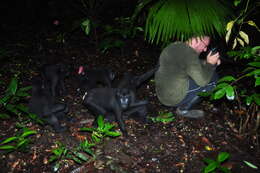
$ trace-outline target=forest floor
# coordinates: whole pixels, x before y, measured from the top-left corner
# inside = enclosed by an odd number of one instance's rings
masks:
[[[230,153],[230,158],[223,165],[235,173],[255,173],[259,171],[248,166],[243,161],[247,161],[260,167],[260,149],[257,141],[258,137],[253,135],[245,137],[238,134],[236,122],[233,117],[238,115],[235,104],[223,101],[211,103],[205,99],[199,106],[206,111],[206,116],[201,119],[188,119],[176,116],[171,123],[153,122],[145,124],[133,119],[126,120],[126,125],[129,136],[125,137],[106,138],[100,143],[93,147],[95,157],[80,165],[69,159],[64,159],[58,172],[65,173],[77,173],[81,172],[96,173],[182,173],[200,173],[206,165],[203,161],[204,158],[216,159],[217,155],[222,152]],[[42,64],[62,62],[71,66],[71,74],[65,81],[69,93],[60,99],[70,106],[69,115],[75,118],[77,122],[71,123],[65,122],[69,130],[62,133],[56,133],[48,126],[41,126],[35,123],[27,122],[22,125],[37,131],[36,135],[31,136],[32,142],[27,152],[12,152],[7,154],[0,150],[0,173],[7,173],[46,173],[53,172],[54,163],[47,163],[52,154],[51,150],[56,147],[58,141],[69,149],[76,148],[83,139],[90,139],[91,133],[78,131],[82,127],[90,127],[94,117],[82,104],[82,100],[76,91],[77,87],[76,72],[79,65],[86,65],[90,68],[101,67],[107,67],[113,70],[119,78],[126,70],[138,75],[155,67],[160,54],[160,50],[148,44],[141,39],[130,40],[126,41],[126,45],[120,50],[112,50],[102,54],[93,47],[83,33],[72,37],[63,44],[54,43],[52,34],[47,34],[40,37],[36,36],[29,30],[21,32],[8,33],[2,37],[0,47],[8,51],[8,57],[1,59],[1,96],[14,74],[20,73],[20,86],[30,86],[32,77],[39,73],[39,68]],[[150,80],[143,84],[137,92],[137,98],[147,98],[150,102],[148,116],[154,117],[158,116],[160,112],[170,112],[174,113],[173,109],[163,106],[157,99],[154,87],[154,82]],[[0,141],[15,135],[17,131],[18,117],[0,121]],[[223,67],[218,69],[223,75],[235,69],[227,70]],[[219,108],[217,112],[211,111],[213,107]]]

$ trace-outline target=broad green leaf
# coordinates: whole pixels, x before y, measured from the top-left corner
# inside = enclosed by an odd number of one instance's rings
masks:
[[[228,100],[234,100],[235,96],[234,90],[232,86],[230,85],[226,87],[226,96]]]
[[[226,93],[226,92],[225,88],[221,88],[223,89],[220,89],[213,94],[214,96],[212,97],[216,100],[217,100],[223,97]]]
[[[216,88],[214,89],[222,89],[228,86],[229,86],[229,84],[224,82],[217,84]]]
[[[255,165],[249,162],[244,160],[243,162],[250,167],[254,169],[258,169],[259,168]]]
[[[259,75],[260,75],[260,69],[257,69],[251,72],[246,74],[246,76]]]
[[[3,144],[4,144],[17,140],[18,138],[14,136],[15,137],[10,137],[6,139],[2,142],[0,143]]]
[[[17,78],[12,78],[12,79],[9,85],[7,91],[8,89],[8,93],[9,91],[12,95],[16,95],[15,94],[17,90],[18,84]]]
[[[235,81],[236,79],[232,76],[225,76],[221,78],[218,80],[218,83],[226,81]]]
[[[247,64],[255,67],[260,67],[260,62],[251,62]]]
[[[203,161],[208,164],[215,162],[215,161],[209,158],[204,158]]]
[[[217,161],[220,163],[224,161],[230,157],[230,154],[226,152],[220,152],[222,153],[218,154]]]
[[[217,162],[213,162],[211,163],[204,169],[204,173],[208,173],[213,171],[218,167],[218,163]]]
[[[253,99],[258,106],[260,105],[260,94],[256,94],[258,93],[252,95]]]
[[[0,146],[0,149],[5,150],[15,150],[17,148],[15,146],[7,145],[2,145],[4,146]]]

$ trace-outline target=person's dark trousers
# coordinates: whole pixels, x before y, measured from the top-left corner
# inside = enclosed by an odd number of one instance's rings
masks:
[[[180,103],[175,106],[182,110],[189,110],[196,104],[201,101],[201,99],[198,95],[198,93],[202,92],[206,92],[210,91],[215,88],[218,78],[218,76],[216,72],[215,72],[212,77],[211,81],[206,86],[202,87],[198,86],[193,79],[190,78],[189,81],[189,89],[186,96],[185,97]]]

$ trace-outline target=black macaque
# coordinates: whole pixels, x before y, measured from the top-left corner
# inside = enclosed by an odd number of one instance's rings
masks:
[[[59,120],[61,120],[65,119],[70,121],[70,120],[66,114],[69,112],[68,106],[66,104],[60,103],[55,102],[55,98],[54,97],[50,92],[50,91],[46,89],[41,81],[37,79],[33,81],[32,88],[32,94],[31,98],[29,102],[29,112],[37,115],[41,118],[45,120],[53,127],[56,132],[62,132],[66,130],[66,127],[62,127],[60,124]]]
[[[127,133],[123,119],[124,114],[128,116],[134,113],[138,113],[138,115],[142,117],[142,118],[146,123],[146,117],[147,111],[145,106],[149,102],[145,100],[137,100],[134,92],[128,89],[124,88],[95,88],[87,92],[83,98],[83,103],[89,110],[93,112],[95,116],[95,120],[94,122],[96,125],[96,120],[98,116],[98,115],[102,115],[113,120],[114,117],[118,123],[121,130],[124,135],[127,136]]]
[[[80,90],[84,92],[89,90],[95,88],[99,87],[100,85],[103,87],[111,87],[111,84],[115,77],[115,73],[112,70],[104,68],[90,69],[84,69],[83,65],[82,67],[81,65],[78,70],[79,80],[79,89],[77,90]]]
[[[133,90],[135,93],[137,89],[143,82],[144,82],[150,78],[151,78],[153,74],[154,76],[154,73],[158,70],[159,66],[156,66],[155,68],[141,75],[137,76],[134,75],[130,73],[125,73],[122,79],[116,84],[115,85],[116,88],[127,88]]]
[[[50,89],[51,93],[54,97],[60,95],[65,94],[66,92],[66,90],[64,82],[65,78],[69,75],[69,71],[68,67],[64,64],[63,63],[60,63],[56,64],[47,64],[41,67],[41,73],[44,83],[44,85],[46,89]]]

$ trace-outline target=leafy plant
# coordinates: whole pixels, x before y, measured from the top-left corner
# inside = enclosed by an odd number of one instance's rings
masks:
[[[260,29],[259,28],[253,20],[249,19],[251,14],[255,11],[257,11],[256,7],[259,6],[259,2],[255,1],[251,1],[251,3],[250,4],[250,0],[243,1],[241,0],[234,0],[234,4],[236,7],[240,7],[241,9],[238,16],[233,20],[229,21],[226,26],[226,34],[225,38],[227,43],[231,42],[232,39],[232,49],[235,49],[238,44],[238,43],[243,47],[249,44],[249,40],[248,36],[245,31],[241,30],[244,25],[248,25],[253,27],[257,29],[260,33]]]
[[[92,132],[92,136],[91,136],[94,143],[98,143],[105,137],[116,137],[121,135],[121,133],[116,131],[110,131],[116,126],[109,123],[107,123],[104,121],[104,117],[100,115],[99,117],[98,115],[97,123],[98,127],[96,128],[86,128],[88,127],[82,128],[79,130],[84,131]]]
[[[48,161],[50,163],[55,162],[53,169],[54,172],[57,172],[60,168],[63,163],[67,162],[67,160],[72,160],[77,163],[80,164],[89,160],[88,156],[83,153],[84,152],[91,155],[91,156],[95,156],[94,155],[90,148],[94,145],[89,144],[89,143],[85,141],[79,145],[81,146],[75,149],[69,149],[65,147],[62,143],[58,142],[56,142],[57,146],[56,148],[52,150],[52,154]]]
[[[23,128],[23,129],[22,133],[18,133],[16,136],[10,137],[4,140],[0,143],[0,150],[4,150],[8,152],[17,151],[15,150],[22,151],[26,151],[27,148],[28,150],[28,146],[32,140],[28,139],[29,136],[37,133],[36,131],[28,129],[29,128]]]
[[[134,38],[139,30],[141,32],[144,30],[140,27],[136,26],[134,26],[130,17],[117,17],[119,18],[115,18],[115,24],[113,25],[106,25],[102,28],[104,28],[104,32],[101,37],[102,39],[101,43],[99,45],[99,49],[100,49],[102,53],[104,53],[108,50],[114,48],[122,48],[125,44],[124,40],[128,38]]]
[[[222,152],[220,153],[219,153],[216,159],[217,160],[213,160],[209,158],[204,158],[203,160],[207,165],[207,166],[203,168],[203,173],[207,173],[214,172],[218,169],[219,170],[222,172],[227,173],[231,173],[231,171],[225,167],[224,168],[221,164],[225,161],[230,157],[230,154],[226,152]]]
[[[258,111],[258,108],[260,104],[260,94],[257,90],[260,84],[260,56],[258,52],[260,49],[260,45],[252,48],[246,47],[248,48],[241,48],[241,50],[233,51],[230,54],[239,58],[243,58],[252,59],[252,61],[247,64],[247,68],[244,70],[242,76],[236,77],[229,75],[225,76],[218,80],[217,86],[213,91],[209,93],[204,93],[200,95],[205,96],[210,96],[211,100],[216,100],[221,99],[225,97],[229,100],[233,100],[237,102],[239,106],[239,110],[243,110],[243,107],[247,106],[246,118],[245,120],[241,119],[239,130],[240,134],[245,133],[248,125],[250,124],[249,120],[255,121],[255,128],[247,128],[252,132],[256,132],[260,124],[260,120],[257,115]],[[243,80],[247,80],[247,85],[241,85]]]
[[[171,122],[175,120],[175,117],[172,112],[159,112],[159,115],[156,117],[148,117],[154,122],[158,122],[167,123]]]
[[[146,9],[149,9],[148,14],[146,19],[145,32],[145,38],[147,38],[149,42],[158,44],[160,42],[167,42],[172,39],[179,40],[185,40],[190,37],[196,35],[215,35],[216,32],[219,35],[225,35],[224,28],[227,20],[232,17],[232,10],[226,2],[221,0],[198,0],[200,1],[194,0],[185,1],[173,0],[141,0],[137,6],[133,16],[134,19],[138,14]]]
[[[30,95],[26,92],[31,89],[31,86],[23,87],[19,88],[18,84],[18,80],[17,77],[13,77],[8,87],[5,92],[3,97],[0,98],[0,104],[4,109],[0,114],[0,118],[10,118],[10,115],[13,114],[18,116],[25,115],[32,119],[33,120],[41,124],[43,124],[43,121],[38,118],[39,117],[35,115],[28,112],[28,107],[23,104],[22,101],[24,99]]]

